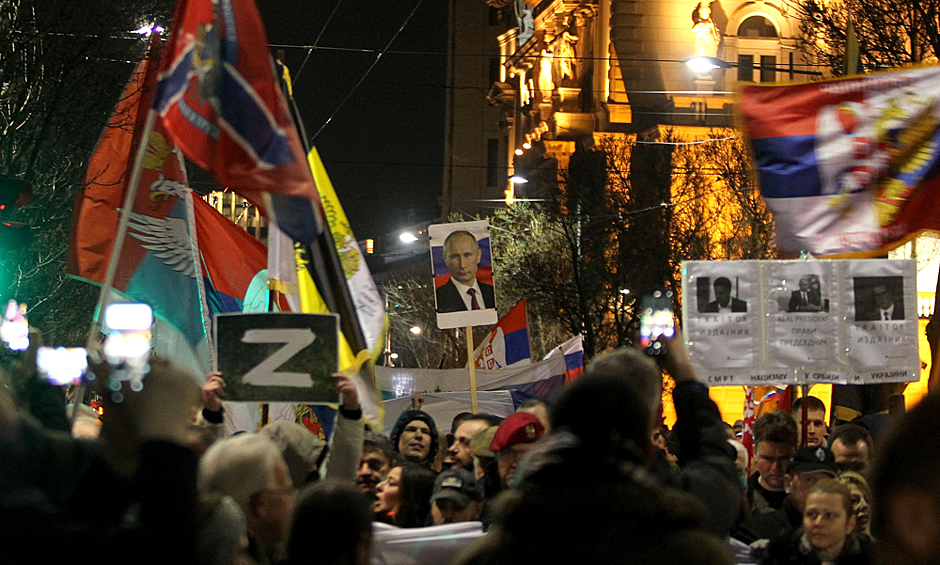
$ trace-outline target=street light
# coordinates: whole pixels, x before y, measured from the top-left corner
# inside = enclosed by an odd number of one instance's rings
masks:
[[[702,56],[696,56],[684,61],[684,64],[700,75],[711,71],[715,69],[725,69],[738,68],[740,64],[725,61],[714,57]],[[778,72],[816,76],[823,76],[822,72],[774,66],[767,66],[759,65],[759,68]]]
[[[512,176],[511,175],[510,180],[515,184],[525,184],[529,182],[526,178],[520,175],[516,174]]]
[[[412,243],[418,240],[417,236],[410,232],[404,232],[400,234],[399,238],[402,242],[407,243]]]
[[[422,332],[422,328],[418,326],[412,326],[409,331],[414,335],[420,335]]]

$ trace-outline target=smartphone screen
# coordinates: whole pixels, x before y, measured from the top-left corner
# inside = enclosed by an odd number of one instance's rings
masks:
[[[672,302],[672,291],[659,289],[644,295],[641,301],[640,330],[641,345],[647,355],[661,355],[665,353],[665,348],[660,338],[672,338],[675,334],[675,325]]]
[[[150,306],[144,303],[117,303],[108,305],[105,311],[104,326],[108,334],[104,341],[103,350],[105,358],[111,366],[116,368],[115,377],[122,379],[130,379],[143,376],[147,371],[151,347],[151,331],[153,323],[153,315]]]
[[[38,373],[49,382],[56,385],[79,384],[87,369],[87,361],[86,350],[82,348],[48,347],[43,346],[37,349],[36,363]]]
[[[6,344],[8,348],[14,351],[23,351],[29,348],[29,327],[24,310],[15,300],[10,300],[7,304],[0,327],[0,338]]]

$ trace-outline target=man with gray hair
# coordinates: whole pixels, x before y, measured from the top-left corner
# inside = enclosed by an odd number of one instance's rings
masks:
[[[288,537],[295,492],[288,468],[276,444],[268,438],[257,434],[240,434],[216,442],[205,454],[200,462],[199,487],[201,495],[218,494],[232,497],[244,513],[249,541],[249,554],[261,565],[275,562],[284,557],[284,548]]]

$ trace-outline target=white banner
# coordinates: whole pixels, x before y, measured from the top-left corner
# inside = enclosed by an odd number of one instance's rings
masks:
[[[376,383],[380,390],[392,392],[396,397],[409,396],[418,391],[456,392],[469,390],[469,376],[468,369],[464,368],[442,370],[389,367],[375,366]],[[557,355],[540,362],[524,366],[495,370],[476,370],[477,388],[484,391],[526,384],[565,374],[567,365],[563,356]]]
[[[916,272],[913,260],[801,260],[775,261],[683,262],[683,322],[692,362],[703,381],[710,385],[774,385],[821,383],[854,384],[915,381],[919,379],[918,323],[916,311]]]

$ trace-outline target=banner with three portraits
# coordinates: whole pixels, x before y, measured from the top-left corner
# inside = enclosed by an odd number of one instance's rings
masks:
[[[920,374],[916,304],[916,272],[914,260],[798,260],[790,261],[689,261],[683,263],[683,325],[691,360],[701,379],[709,385],[772,385],[829,383],[838,384],[865,384],[918,381]]]

